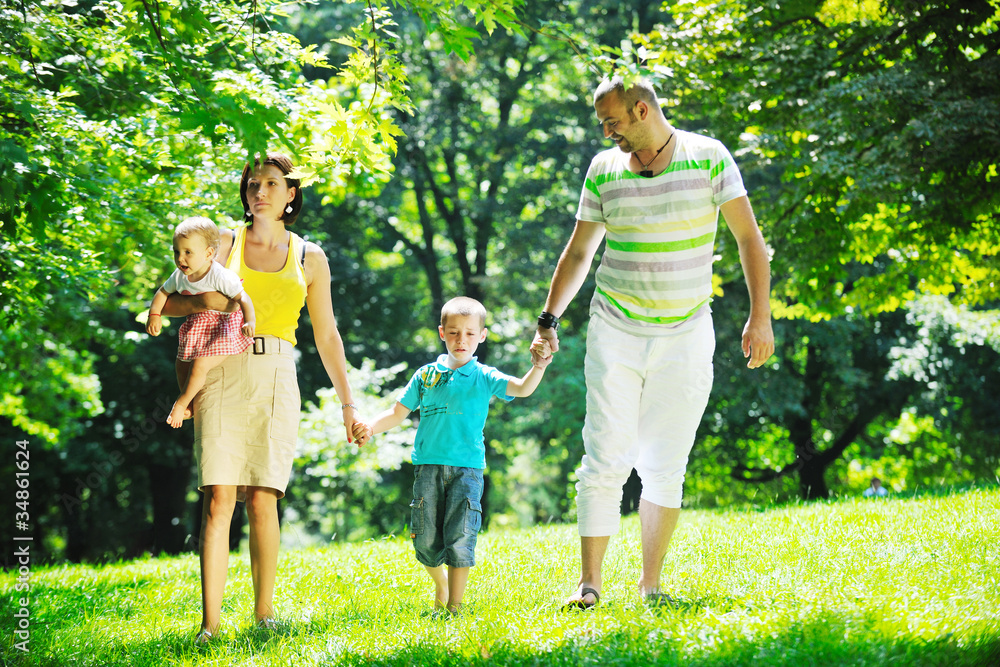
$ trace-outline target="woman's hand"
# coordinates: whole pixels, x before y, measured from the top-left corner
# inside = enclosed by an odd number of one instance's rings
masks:
[[[370,440],[373,435],[373,430],[371,426],[361,421],[356,421],[353,426],[353,435],[359,447],[364,446]]]

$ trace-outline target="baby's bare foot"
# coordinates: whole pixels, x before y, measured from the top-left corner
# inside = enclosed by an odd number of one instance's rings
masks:
[[[166,420],[168,424],[174,428],[180,428],[183,424],[183,420],[186,418],[190,418],[190,410],[185,407],[175,403],[171,411]]]

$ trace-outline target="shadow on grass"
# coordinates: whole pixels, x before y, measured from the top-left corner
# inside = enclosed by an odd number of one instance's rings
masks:
[[[581,623],[571,637],[546,647],[499,642],[478,646],[470,655],[468,642],[454,649],[438,644],[417,643],[389,654],[375,646],[370,649],[343,641],[338,629],[352,624],[337,614],[307,622],[284,623],[278,630],[264,631],[249,626],[234,633],[226,633],[204,648],[195,647],[193,632],[170,632],[145,641],[130,641],[126,638],[91,646],[75,645],[70,656],[66,646],[35,643],[29,655],[11,653],[9,643],[2,646],[2,665],[57,667],[62,665],[149,666],[184,664],[287,666],[289,654],[297,654],[293,664],[396,667],[447,666],[575,667],[580,665],[733,667],[748,665],[775,667],[821,667],[847,665],[882,667],[997,667],[1000,663],[1000,629],[981,629],[979,635],[956,637],[950,634],[927,640],[888,634],[875,623],[826,614],[772,632],[739,641],[716,636],[708,627],[696,637],[676,637],[672,631],[680,615],[697,614],[710,607],[718,612],[720,600],[678,600],[675,608],[650,609],[656,621],[635,624],[609,633]],[[615,604],[591,611],[565,612],[580,615],[582,621],[588,614],[617,614]],[[295,649],[303,643],[317,648],[311,659],[302,660]]]
[[[713,646],[710,638],[702,649],[681,653],[670,640],[654,632],[639,636],[623,632],[593,636],[586,635],[548,650],[500,645],[482,648],[480,655],[464,655],[435,646],[415,646],[390,655],[342,654],[334,664],[348,666],[410,667],[455,665],[482,667],[490,666],[529,667],[575,667],[579,665],[652,666],[740,667],[750,665],[773,667],[824,667],[846,665],[870,666],[949,667],[997,667],[1000,663],[1000,637],[991,635],[960,643],[949,637],[925,641],[918,639],[877,636],[870,634],[857,639],[830,636],[828,623],[815,622],[790,628],[787,632],[763,640]]]
[[[262,665],[279,664],[268,659],[267,652],[274,646],[313,636],[330,634],[330,627],[305,623],[288,623],[275,630],[263,630],[250,626],[233,633],[224,633],[204,646],[195,646],[196,631],[166,632],[152,639],[141,641],[119,639],[90,646],[76,646],[72,649],[33,641],[30,654],[7,655],[5,645],[0,665],[35,666],[55,667],[60,666],[132,666],[151,667],[163,665],[200,663],[218,665],[258,664]]]
[[[146,587],[161,584],[161,580],[139,576],[127,582],[111,582],[89,579],[73,579],[62,585],[55,585],[33,580],[27,594],[9,590],[0,595],[0,607],[13,610],[17,599],[28,595],[30,612],[27,643],[23,644],[27,652],[18,649],[14,644],[24,642],[23,636],[15,635],[19,620],[7,612],[0,617],[0,665],[59,665],[79,664],[81,659],[89,659],[93,652],[90,647],[84,647],[71,656],[58,645],[53,645],[51,638],[66,632],[72,633],[83,623],[92,623],[95,619],[106,618],[110,630],[112,624],[127,623],[137,612],[136,592]],[[173,610],[168,607],[161,611],[168,616]]]

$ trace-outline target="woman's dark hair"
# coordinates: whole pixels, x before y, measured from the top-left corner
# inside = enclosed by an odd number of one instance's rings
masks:
[[[302,208],[303,198],[299,179],[290,178],[286,177],[294,168],[292,161],[288,156],[278,153],[268,153],[262,165],[273,165],[280,169],[285,176],[286,186],[295,188],[295,195],[291,205],[292,209],[290,213],[283,211],[280,219],[287,225],[294,224]],[[248,223],[252,223],[253,217],[246,194],[249,180],[256,171],[262,166],[259,158],[255,158],[253,164],[247,163],[243,170],[240,186],[240,194],[245,214],[244,218]]]

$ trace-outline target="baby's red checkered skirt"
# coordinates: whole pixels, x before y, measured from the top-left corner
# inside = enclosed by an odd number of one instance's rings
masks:
[[[243,335],[241,331],[244,321],[242,310],[239,309],[231,313],[225,313],[218,311],[206,311],[189,315],[178,330],[178,360],[189,361],[197,357],[216,356],[228,356],[242,353],[253,344],[252,338]]]

